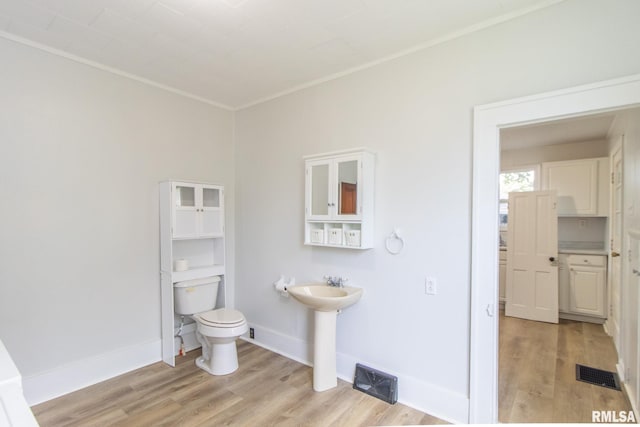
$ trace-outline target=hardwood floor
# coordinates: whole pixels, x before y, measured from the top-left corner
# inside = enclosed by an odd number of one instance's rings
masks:
[[[247,342],[238,340],[239,370],[227,376],[212,376],[196,367],[193,360],[201,354],[198,349],[176,359],[177,364],[174,369],[160,362],[33,407],[33,411],[41,426],[213,426],[228,425],[251,426],[351,426],[445,424],[441,420],[398,403],[391,405],[353,389],[351,384],[338,380],[338,388],[318,393],[312,391],[312,372],[311,368]]]
[[[631,406],[625,393],[575,380],[575,363],[609,371],[616,371],[617,354],[612,340],[604,331],[602,325],[562,320],[558,325],[507,317],[501,312],[500,321],[499,373],[499,421],[506,423],[539,423],[543,422],[564,423],[591,423],[593,410],[631,411]]]

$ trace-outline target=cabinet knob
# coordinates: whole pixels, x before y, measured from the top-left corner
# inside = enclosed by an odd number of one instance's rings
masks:
[[[554,262],[555,261],[555,257],[549,257],[549,261]]]

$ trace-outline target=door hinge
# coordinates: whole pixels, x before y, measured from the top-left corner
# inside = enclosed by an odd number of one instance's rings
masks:
[[[611,172],[611,184],[614,184],[615,180],[614,182],[614,172]]]

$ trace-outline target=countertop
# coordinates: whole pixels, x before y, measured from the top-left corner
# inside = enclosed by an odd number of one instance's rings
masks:
[[[567,254],[590,255],[599,255],[606,256],[608,255],[608,251],[604,249],[582,249],[562,248],[558,248],[558,253],[563,254]],[[508,249],[502,246],[498,249],[501,251],[505,251]]]
[[[599,249],[583,249],[563,248],[558,248],[558,252],[562,254],[569,254],[592,255],[601,255],[608,256],[608,252],[605,248]]]

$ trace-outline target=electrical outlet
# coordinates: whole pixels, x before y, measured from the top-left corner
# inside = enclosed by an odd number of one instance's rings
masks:
[[[430,277],[426,277],[425,280],[425,294],[432,295],[436,295],[437,293],[437,283],[435,278]]]
[[[254,339],[255,337],[254,328],[250,328],[249,331],[249,335],[251,339]]]

